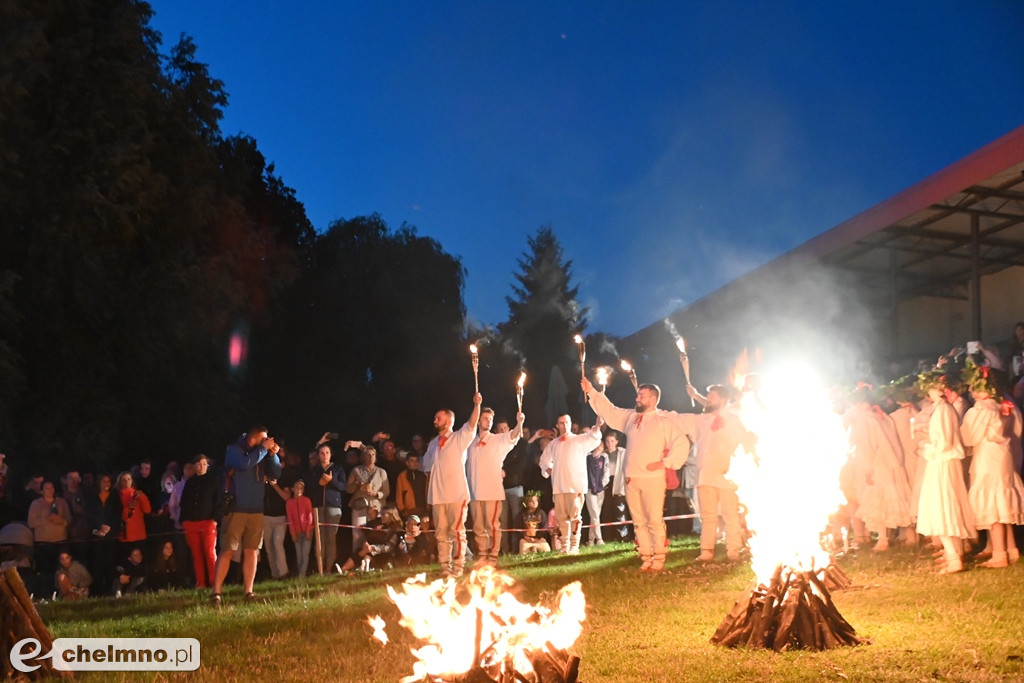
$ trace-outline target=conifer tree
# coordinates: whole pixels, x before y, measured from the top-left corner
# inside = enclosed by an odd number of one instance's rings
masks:
[[[575,334],[581,334],[586,325],[586,308],[581,308],[577,300],[578,288],[572,285],[571,261],[564,260],[560,244],[551,227],[542,227],[528,240],[529,252],[523,254],[517,262],[521,271],[514,274],[518,285],[513,285],[514,296],[506,296],[510,318],[499,328],[504,340],[523,356],[531,387],[526,393],[524,407],[532,424],[552,423],[559,413],[576,414],[574,396],[578,395],[578,357],[572,339]]]

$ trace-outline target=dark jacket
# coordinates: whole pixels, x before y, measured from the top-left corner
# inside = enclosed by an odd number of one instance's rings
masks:
[[[181,511],[180,518],[181,522],[192,521],[219,520],[224,511],[224,492],[221,478],[209,471],[204,475],[194,475],[187,479],[182,491],[180,506]]]
[[[122,510],[119,492],[115,489],[111,489],[105,503],[101,502],[98,492],[89,494],[85,500],[86,512],[90,533],[104,525],[109,526],[111,530],[107,536],[108,540],[115,540],[120,532],[122,523]]]
[[[329,468],[332,475],[332,481],[325,487],[320,484],[320,478],[326,471],[319,463],[311,468],[304,478],[306,493],[314,507],[330,507],[343,508],[347,489],[347,479],[345,471],[341,465],[332,463]]]

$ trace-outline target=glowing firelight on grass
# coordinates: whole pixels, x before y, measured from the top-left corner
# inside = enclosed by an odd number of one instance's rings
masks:
[[[415,658],[413,674],[402,679],[403,683],[436,679],[453,680],[475,669],[481,669],[493,680],[536,680],[535,664],[539,658],[550,657],[551,651],[566,653],[581,635],[586,605],[580,582],[574,582],[559,590],[552,608],[520,602],[513,594],[514,579],[488,566],[473,571],[463,585],[450,578],[427,583],[424,573],[408,579],[398,589],[387,586],[388,595],[402,613],[399,623],[424,644],[411,650]],[[376,615],[367,621],[375,628],[374,637],[386,644],[388,640],[383,628],[383,619]]]

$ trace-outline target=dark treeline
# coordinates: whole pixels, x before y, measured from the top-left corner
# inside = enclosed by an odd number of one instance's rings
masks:
[[[471,405],[472,377],[466,344],[483,339],[481,389],[502,387],[505,395],[484,397],[507,415],[515,410],[513,383],[522,365],[531,373],[526,406],[541,423],[546,412],[573,399],[578,368],[569,339],[586,324],[553,231],[543,228],[530,240],[510,302],[510,319],[496,330],[466,330],[462,262],[409,225],[391,230],[378,215],[335,222],[323,233],[315,232],[302,206],[249,136],[224,136],[218,126],[228,99],[225,88],[196,57],[196,45],[184,36],[164,54],[161,37],[148,26],[152,9],[134,0],[0,0],[0,449],[48,474],[69,466],[98,470],[121,467],[147,456],[158,462],[206,451],[216,458],[250,421],[265,422],[286,444],[305,450],[325,429],[361,439],[382,428],[404,441],[415,431],[429,431],[433,410],[451,406],[461,418]]]

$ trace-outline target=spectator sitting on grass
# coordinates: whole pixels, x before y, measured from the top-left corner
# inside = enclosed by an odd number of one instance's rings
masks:
[[[160,554],[151,565],[147,574],[146,583],[149,590],[156,591],[185,588],[188,582],[186,578],[183,564],[179,562],[179,556],[175,553],[173,541],[168,540],[163,543]]]
[[[115,571],[115,577],[113,591],[116,597],[123,595],[147,591],[148,587],[146,584],[147,568],[143,561],[143,555],[141,549],[133,548],[125,561],[118,565]]]
[[[69,551],[61,551],[58,557],[58,569],[55,576],[57,588],[61,599],[66,600],[78,600],[89,597],[89,590],[92,583],[92,576],[83,564],[73,559]]]
[[[363,559],[367,552],[367,543],[365,539],[366,532],[374,532],[381,523],[380,509],[371,507],[366,510],[367,514],[367,518],[364,523],[362,530],[364,537],[362,544],[359,548],[351,553],[340,567],[340,572],[345,573],[358,569],[363,572]]]
[[[421,526],[421,518],[413,513],[406,518],[404,528],[396,554],[397,560],[395,564],[409,566],[413,565],[430,564],[436,551],[436,543],[431,543],[433,534],[423,533]]]
[[[396,507],[392,504],[384,507],[379,523],[374,530],[367,532],[367,542],[364,548],[368,553],[368,557],[364,556],[363,562],[370,565],[365,568],[382,569],[387,568],[392,565],[397,557],[404,533],[404,525]]]
[[[524,530],[519,549],[520,554],[543,552],[551,552],[551,547],[547,540],[541,535],[541,530],[545,528],[547,517],[539,508],[541,492],[537,490],[526,491],[523,501],[524,509],[521,514],[518,526]]]

